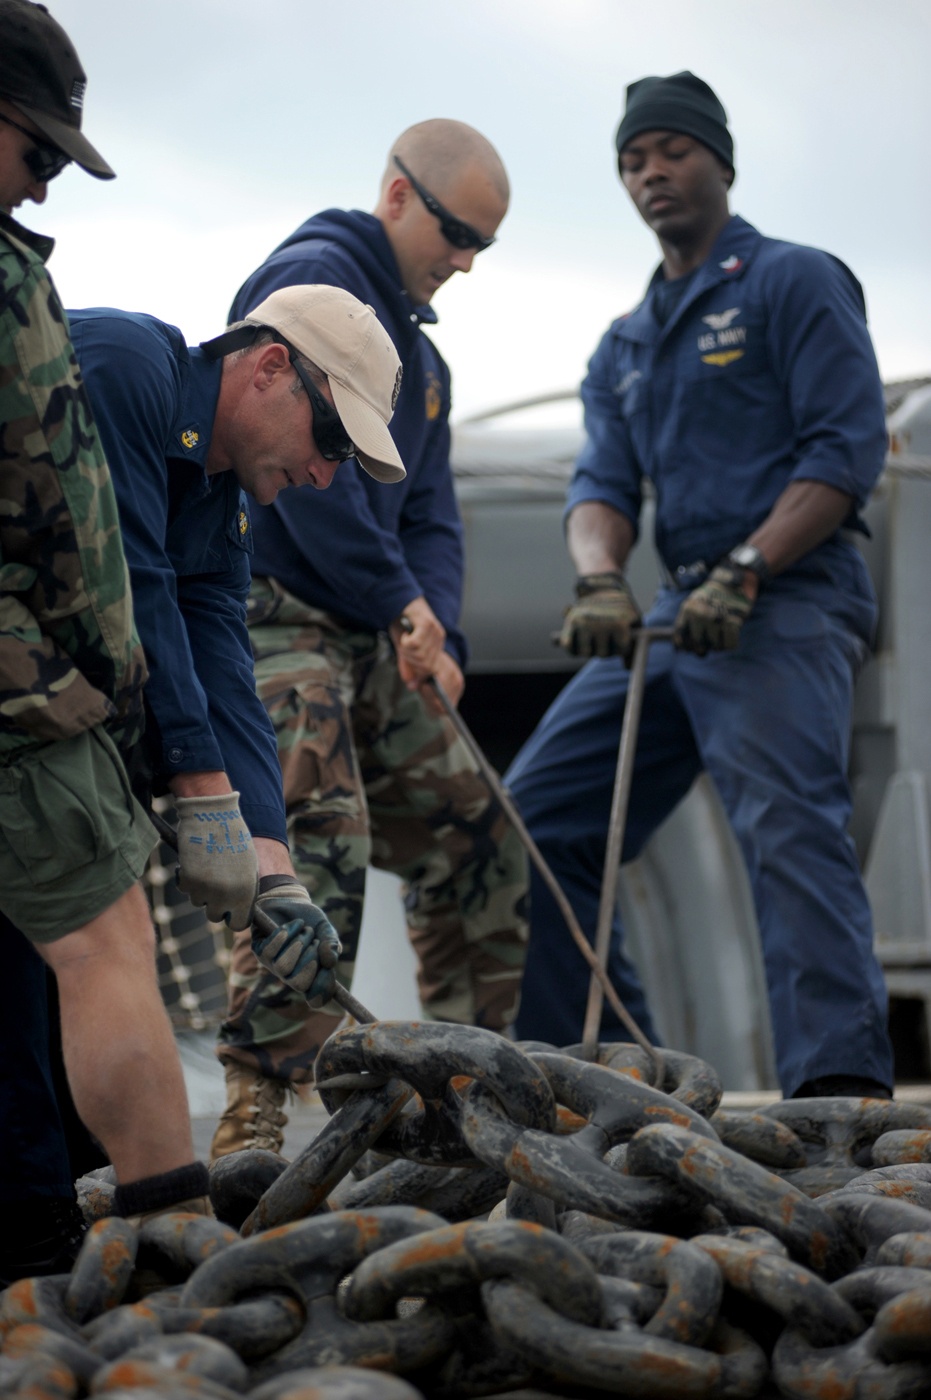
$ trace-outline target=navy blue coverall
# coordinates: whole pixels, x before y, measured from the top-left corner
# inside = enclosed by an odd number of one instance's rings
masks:
[[[240,799],[240,811],[253,836],[287,840],[281,777],[273,730],[255,690],[252,654],[244,618],[250,581],[251,525],[247,504],[233,470],[208,476],[205,469],[221,380],[221,363],[186,345],[180,331],[149,316],[105,309],[69,312],[72,339],[108,461],[119,506],[121,532],[131,577],[136,623],[151,673],[145,690],[147,754],[160,792],[172,776],[185,772],[225,770]]]
[[[762,589],[734,652],[713,652],[702,658],[660,643],[652,648],[622,859],[632,860],[704,768],[714,781],[746,860],[760,928],[780,1082],[787,1097],[808,1079],[833,1074],[865,1075],[891,1087],[893,1074],[883,978],[872,951],[872,918],[847,827],[851,804],[846,774],[854,678],[867,654],[875,621],[875,598],[862,556],[840,530]],[[568,495],[567,513],[583,501],[600,501],[638,522],[643,477],[651,479],[656,497],[656,544],[670,579],[645,617],[650,625],[671,625],[686,594],[672,584],[678,570],[702,561],[709,567],[759,527],[789,483],[808,479],[832,485],[862,506],[883,465],[885,446],[883,397],[859,285],[843,264],[823,252],[766,238],[734,216],[664,326],[653,313],[657,272],[640,307],[612,325],[593,356],[582,390],[587,437]],[[594,659],[563,690],[506,775],[526,820],[590,937],[595,928],[627,671],[618,659]],[[531,940],[517,1029],[519,1036],[567,1045],[581,1035],[589,977],[544,886],[533,878]],[[621,946],[622,931],[616,922],[608,967],[622,998],[649,1035],[654,1033],[641,985]],[[602,1036],[624,1038],[612,1012],[606,1007]]]
[[[274,291],[293,284],[320,283],[342,287],[373,308],[395,344],[404,369],[390,431],[408,471],[405,480],[387,491],[352,461],[341,466],[322,501],[316,493],[282,492],[271,505],[253,507],[254,574],[273,577],[297,598],[338,618],[350,629],[386,630],[413,598],[423,594],[446,631],[445,648],[464,669],[468,645],[459,625],[464,570],[463,533],[449,465],[450,371],[421,327],[438,319],[430,306],[414,306],[402,285],[395,256],[379,219],[362,211],[330,209],[309,218],[249,277],[234,298],[229,321],[239,320]]]

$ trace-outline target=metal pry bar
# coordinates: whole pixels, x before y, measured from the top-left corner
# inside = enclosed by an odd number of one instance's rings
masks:
[[[567,898],[526,826],[514,801],[441,684],[434,676],[428,681],[456,730],[468,748],[486,781],[516,830],[529,856],[558,906],[574,942],[591,970],[593,986],[596,982],[601,992],[634,1040],[649,1056],[655,1068],[658,1087],[663,1082],[665,1066],[661,1052],[649,1040],[627,1010],[610,981],[606,971],[606,959],[600,962],[582,930]],[[402,617],[401,626],[406,630],[407,619]],[[671,635],[671,629],[665,629],[663,635]],[[662,629],[653,629],[657,634]]]
[[[640,627],[634,632],[635,642],[620,739],[595,940],[595,956],[600,970],[606,969],[617,894],[617,888],[639,727],[645,689],[648,654],[651,642],[672,640],[672,627]],[[603,980],[595,975],[593,970],[583,1030],[583,1045],[590,1050],[597,1045],[602,1008]]]

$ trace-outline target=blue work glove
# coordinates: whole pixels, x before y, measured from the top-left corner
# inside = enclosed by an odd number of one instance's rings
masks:
[[[311,900],[304,886],[293,876],[263,876],[255,904],[256,912],[262,911],[274,921],[276,928],[268,933],[253,927],[252,949],[260,963],[277,978],[305,996],[310,1005],[319,1007],[332,998],[336,981],[335,970],[342,948],[337,933],[324,914]]]

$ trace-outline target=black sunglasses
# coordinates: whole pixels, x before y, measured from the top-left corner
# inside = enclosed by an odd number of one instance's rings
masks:
[[[350,459],[356,455],[356,447],[348,435],[336,411],[321,393],[301,364],[295,351],[288,346],[289,360],[311,401],[312,409],[312,433],[316,446],[325,461],[342,462]]]
[[[394,162],[409,182],[427,209],[439,222],[442,235],[452,246],[463,250],[472,248],[480,252],[490,247],[495,241],[495,237],[485,238],[473,226],[450,213],[416,178],[396,155]]]
[[[33,178],[40,183],[47,183],[57,177],[67,165],[71,163],[71,158],[58,147],[42,140],[34,133],[6,115],[0,113],[0,120],[27,135],[34,144],[22,157]]]

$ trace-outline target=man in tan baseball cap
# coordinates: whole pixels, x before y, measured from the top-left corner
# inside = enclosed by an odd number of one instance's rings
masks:
[[[400,393],[402,370],[394,345],[372,309],[340,288],[322,285],[305,285],[279,289],[261,303],[240,323],[202,347],[211,358],[263,343],[284,345],[289,351],[289,361],[311,402],[313,440],[325,459],[336,464],[355,456],[369,475],[383,484],[403,481],[406,471],[387,427]],[[235,396],[240,386],[230,378],[226,383],[227,397]],[[314,484],[327,486],[333,473],[325,481]],[[322,394],[328,389],[332,404]]]
[[[328,487],[340,463],[355,455],[379,481],[400,481],[405,470],[387,430],[398,388],[400,363],[392,343],[372,310],[348,293],[329,287],[304,286],[277,290],[246,319],[201,346],[187,347],[179,330],[147,315],[98,308],[70,313],[73,344],[110,466],[130,573],[137,629],[150,667],[145,693],[146,729],[129,766],[136,795],[145,806],[154,795],[171,793],[178,815],[179,885],[210,918],[246,930],[258,908],[289,928],[287,940],[254,937],[252,947],[262,964],[311,999],[331,996],[339,938],[294,875],[288,848],[281,774],[272,724],[256,694],[244,608],[250,585],[251,525],[245,495],[266,504],[288,486]]]

